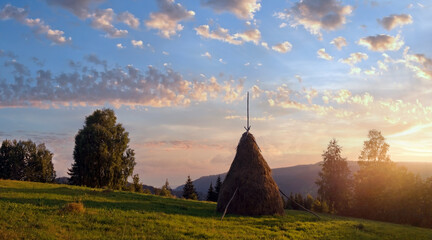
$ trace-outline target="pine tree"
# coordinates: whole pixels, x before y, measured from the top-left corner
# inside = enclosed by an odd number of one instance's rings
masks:
[[[76,185],[83,185],[91,187],[106,187],[119,189],[125,185],[128,177],[132,175],[135,164],[134,152],[128,145],[130,140],[128,132],[126,132],[122,125],[116,122],[116,117],[113,110],[109,109],[97,110],[91,115],[86,118],[84,127],[79,130],[75,138],[74,158],[74,162],[69,170],[70,182]]]
[[[215,192],[213,187],[212,182],[211,182],[209,187],[206,200],[209,201],[216,202],[217,200],[216,196],[216,192]]]
[[[220,175],[219,175],[216,181],[215,190],[215,198],[217,203],[217,200],[219,196],[220,190],[222,185],[222,181],[221,180]]]
[[[348,203],[350,192],[350,171],[346,159],[341,157],[341,147],[337,144],[337,140],[332,139],[329,144],[326,151],[322,154],[323,159],[322,168],[319,174],[319,178],[316,182],[319,188],[318,190],[318,194],[322,200],[322,201],[327,202],[334,207],[337,212],[345,212],[348,208]]]
[[[183,193],[183,197],[186,199],[190,199],[197,200],[198,198],[197,193],[194,186],[192,181],[189,175],[186,182],[185,186],[184,184]]]
[[[143,187],[141,183],[140,182],[139,175],[137,174],[136,173],[133,177],[133,188],[135,192],[143,192]]]
[[[171,189],[169,185],[168,179],[167,178],[165,183],[162,187],[159,193],[160,196],[172,197]]]

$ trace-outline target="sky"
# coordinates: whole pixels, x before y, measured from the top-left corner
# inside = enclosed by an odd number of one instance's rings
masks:
[[[366,0],[341,1],[335,0],[269,1],[253,0],[123,0],[31,0],[9,1],[0,0],[0,140],[9,139],[30,140],[45,144],[54,154],[53,162],[58,177],[65,176],[73,161],[74,138],[87,116],[97,109],[112,108],[130,136],[130,147],[135,150],[136,164],[134,171],[144,184],[162,186],[167,178],[172,186],[183,184],[189,174],[192,179],[228,171],[235,154],[235,149],[246,124],[246,93],[250,92],[251,129],[271,169],[319,162],[330,140],[335,137],[342,148],[342,155],[349,160],[357,160],[369,130],[379,129],[390,145],[390,156],[393,161],[432,161],[432,2],[427,0],[370,1]]]

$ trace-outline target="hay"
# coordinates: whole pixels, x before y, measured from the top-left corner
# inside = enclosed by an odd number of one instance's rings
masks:
[[[65,213],[72,213],[77,214],[86,212],[84,206],[82,202],[70,202],[72,203],[68,203],[63,207],[62,212]]]
[[[272,177],[270,168],[261,154],[255,139],[251,133],[245,132],[242,136],[237,147],[237,152],[229,171],[221,187],[217,204],[217,212],[224,212],[226,206],[238,187],[238,191],[227,209],[227,213],[246,215],[270,215],[277,214],[284,215],[283,203],[278,187]]]

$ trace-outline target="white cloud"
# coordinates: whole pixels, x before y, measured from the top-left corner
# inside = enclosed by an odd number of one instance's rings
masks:
[[[158,12],[150,13],[150,19],[145,21],[146,26],[152,29],[156,29],[159,31],[159,35],[163,37],[168,39],[175,35],[179,32],[183,30],[184,26],[177,22],[191,19],[195,16],[195,12],[186,10],[180,3],[175,3],[175,0],[157,0],[160,11]]]
[[[396,51],[400,49],[404,44],[403,40],[401,40],[399,34],[395,37],[383,34],[380,34],[380,35],[364,37],[359,40],[357,44],[365,46],[370,50],[383,52],[384,51]]]
[[[272,47],[273,50],[281,53],[286,53],[290,51],[291,51],[292,47],[292,44],[287,41],[280,43],[273,46]]]
[[[212,55],[208,52],[203,53],[205,54],[201,54],[201,56],[206,57],[209,59],[213,58],[212,57]]]
[[[352,66],[357,63],[361,62],[362,60],[366,60],[368,59],[368,55],[365,53],[360,52],[350,53],[350,57],[343,59],[340,60],[341,62]]]
[[[218,26],[215,30],[211,31],[209,25],[202,25],[194,29],[196,33],[202,37],[206,38],[213,39],[229,43],[235,45],[240,45],[246,42],[252,42],[258,45],[261,37],[261,33],[258,29],[254,29],[248,30],[242,33],[238,33],[231,35],[229,32],[229,30]],[[266,42],[263,46],[267,46]]]
[[[144,44],[142,40],[131,40],[131,45],[132,43],[133,47],[142,48],[144,48]]]
[[[408,14],[402,14],[398,15],[392,14],[392,15],[385,17],[382,19],[378,19],[378,23],[382,25],[385,29],[390,31],[398,26],[401,26],[413,23],[412,16]]]
[[[139,27],[140,23],[139,19],[137,18],[132,14],[128,12],[123,12],[117,15],[117,20],[124,23],[125,24],[135,29]]]
[[[206,0],[202,3],[206,6],[210,7],[216,11],[217,13],[226,12],[231,12],[241,19],[253,19],[254,15],[254,13],[260,10],[261,6],[260,1],[262,0]]]
[[[318,58],[324,59],[329,61],[333,59],[333,57],[326,52],[325,53],[325,48],[322,48],[317,51]]]
[[[238,33],[234,35],[235,38],[239,38],[243,40],[245,42],[252,42],[258,45],[261,38],[261,34],[259,30],[257,29],[250,29],[252,30],[248,30],[242,33]]]
[[[125,48],[121,43],[117,43],[119,44],[116,44],[116,46],[118,49],[122,49]]]
[[[278,17],[282,19],[290,19],[291,26],[295,27],[299,25],[303,25],[305,29],[321,38],[321,30],[323,29],[328,31],[332,31],[341,28],[346,22],[346,16],[350,15],[353,9],[353,7],[349,5],[342,6],[341,2],[336,0],[302,0],[299,2],[295,3],[293,7],[277,14]]]
[[[336,46],[338,50],[340,50],[345,46],[347,46],[347,42],[345,38],[341,36],[338,37],[333,39],[330,43],[335,45]]]
[[[126,30],[120,30],[118,29],[112,24],[116,15],[115,15],[114,11],[110,8],[106,9],[97,9],[94,13],[90,15],[91,20],[92,18],[91,25],[92,27],[97,29],[102,30],[107,33],[106,36],[112,38],[117,38],[126,36],[129,32]]]
[[[52,42],[56,44],[64,44],[72,42],[72,37],[65,37],[63,31],[59,30],[51,29],[50,26],[45,24],[44,21],[38,18],[35,19],[27,18],[28,13],[25,9],[16,7],[9,4],[6,4],[0,12],[0,20],[4,20],[13,19],[27,26],[32,28],[36,34],[43,35]]]

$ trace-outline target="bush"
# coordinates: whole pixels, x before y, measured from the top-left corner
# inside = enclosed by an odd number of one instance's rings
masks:
[[[71,213],[75,214],[84,213],[85,211],[85,210],[84,206],[82,202],[70,202],[72,203],[68,203],[63,207],[62,212],[65,213]]]

